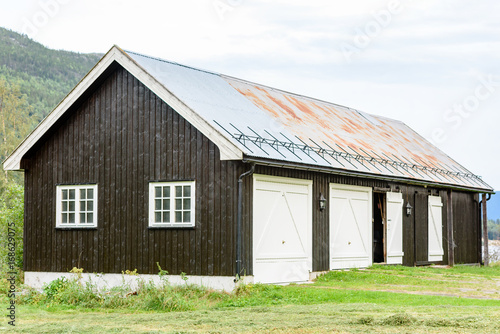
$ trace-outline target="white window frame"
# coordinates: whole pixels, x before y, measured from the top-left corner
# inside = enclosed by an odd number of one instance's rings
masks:
[[[84,184],[80,185],[56,185],[56,228],[96,228],[98,224],[98,197],[97,184]],[[62,219],[63,209],[63,190],[75,190],[75,196],[74,200],[75,204],[75,208],[74,212],[75,216],[75,223],[63,223],[63,217]],[[93,203],[91,211],[87,211],[87,206],[84,212],[80,208],[81,195],[80,192],[81,189],[93,189],[93,196],[92,201]],[[81,223],[80,218],[80,213],[91,213],[93,216],[93,223]],[[88,202],[86,198],[84,202]]]
[[[191,227],[195,227],[195,210],[196,192],[195,181],[181,181],[165,182],[149,182],[149,227],[167,227],[165,228]],[[170,222],[156,222],[155,218],[155,214],[159,212],[164,213],[162,212],[168,211],[163,209],[163,203],[162,205],[162,209],[158,210],[155,209],[155,201],[157,199],[154,188],[159,186],[163,187],[168,186],[170,187],[170,194],[168,198],[162,195],[161,199],[170,199],[169,208]],[[190,210],[176,210],[176,198],[175,189],[176,186],[191,186],[190,197]],[[186,212],[190,212],[190,222],[175,222],[176,216],[176,211],[182,211],[182,216]],[[181,197],[182,200],[188,197]]]

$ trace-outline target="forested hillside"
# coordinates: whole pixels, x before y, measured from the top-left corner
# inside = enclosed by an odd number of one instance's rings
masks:
[[[33,114],[39,120],[48,114],[54,107],[82,78],[96,63],[102,55],[96,54],[82,54],[65,51],[51,50],[25,36],[6,29],[0,28],[0,77],[5,78],[7,82],[19,85],[21,92],[27,96],[27,102],[31,105]]]
[[[98,54],[82,54],[65,51],[51,50],[21,34],[0,27],[0,162],[4,160],[27,134],[57,105],[98,61],[102,55]],[[0,191],[5,185],[6,174],[2,173]],[[13,176],[14,179],[21,179]]]

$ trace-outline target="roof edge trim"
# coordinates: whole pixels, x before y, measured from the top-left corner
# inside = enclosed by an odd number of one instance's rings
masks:
[[[220,152],[221,160],[241,160],[243,157],[243,151],[235,145],[227,138],[186,105],[153,77],[120,48],[115,44],[73,89],[35,128],[17,147],[5,160],[3,163],[4,170],[22,170],[21,165],[21,161],[23,157],[60,118],[90,87],[109,67],[115,61],[133,75],[147,87],[201,132],[218,146]]]
[[[364,177],[364,178],[390,181],[395,182],[405,182],[412,185],[431,186],[442,188],[465,191],[480,193],[494,194],[496,192],[491,188],[479,188],[460,186],[444,183],[440,183],[406,178],[402,177],[391,176],[372,174],[360,172],[350,171],[318,166],[301,164],[285,161],[275,161],[263,158],[258,158],[245,156],[242,162],[253,163],[266,166],[274,167],[295,169],[307,171],[314,171],[324,173],[344,175],[354,177]]]
[[[3,164],[4,170],[21,170],[20,164],[23,157],[31,147],[33,147],[46,132],[76,101],[108,67],[112,64],[115,55],[118,51],[117,47],[113,46],[70,92],[35,128],[17,147],[7,158]]]

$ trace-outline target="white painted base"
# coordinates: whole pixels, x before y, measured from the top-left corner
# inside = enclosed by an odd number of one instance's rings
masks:
[[[92,282],[99,290],[107,290],[113,287],[124,285],[129,286],[132,290],[137,288],[139,279],[147,282],[151,281],[157,284],[161,283],[160,275],[151,275],[143,274],[135,275],[82,273],[81,282]],[[229,276],[187,276],[187,284],[193,284],[203,286],[207,288],[229,292],[233,291],[238,284],[248,284],[253,283],[253,276],[242,277],[238,283],[234,282],[235,277]],[[55,272],[24,272],[25,284],[36,289],[42,289],[44,285],[49,283],[54,280],[62,277],[71,278],[76,278],[78,274]],[[163,277],[168,278],[168,282],[173,285],[181,285],[186,283],[180,275],[167,275]]]

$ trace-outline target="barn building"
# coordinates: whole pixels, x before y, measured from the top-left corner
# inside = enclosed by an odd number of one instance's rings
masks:
[[[39,285],[78,267],[89,273],[105,273],[111,278],[125,270],[136,270],[142,275],[158,274],[158,264],[175,278],[182,273],[206,285],[230,289],[236,277],[243,277],[248,281],[268,283],[305,282],[319,272],[343,268],[366,267],[376,263],[414,265],[481,262],[481,212],[479,195],[494,191],[489,185],[448,156],[400,121],[372,115],[350,108],[242,80],[123,50],[115,45],[70,93],[19,146],[4,163],[5,170],[25,170],[25,192],[24,270],[27,284]]]

